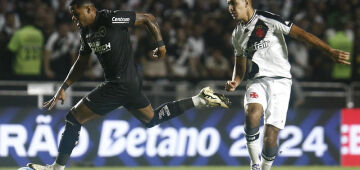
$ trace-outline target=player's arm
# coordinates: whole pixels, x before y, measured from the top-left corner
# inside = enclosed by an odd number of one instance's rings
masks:
[[[75,62],[71,68],[64,82],[65,83],[69,86],[71,86],[71,85],[82,77],[85,71],[88,67],[88,63],[90,58],[90,55],[79,55]]]
[[[166,53],[166,50],[165,45],[162,38],[159,25],[158,24],[155,17],[151,14],[147,13],[136,13],[135,27],[136,26],[145,26],[148,31],[149,31],[156,42],[158,47],[154,51],[154,57],[165,57]]]
[[[231,81],[227,81],[225,88],[226,90],[231,92],[235,90],[238,85],[240,85],[244,78],[245,77],[246,67],[247,58],[245,57],[241,57],[237,56],[236,59],[235,66],[234,64],[233,76]]]
[[[236,81],[238,85],[241,84],[241,83],[244,78],[246,70],[246,64],[247,58],[245,57],[236,57],[236,68],[235,72],[236,72],[234,79],[234,81]]]
[[[312,46],[317,48],[324,52],[332,58],[335,62],[349,65],[350,63],[349,61],[350,57],[350,53],[346,52],[341,50],[335,49],[331,47],[323,41],[318,38],[315,36],[307,32],[294,24],[293,24],[289,34],[292,37],[298,40],[306,43],[311,45]]]
[[[75,82],[82,77],[82,76],[86,69],[88,65],[89,57],[90,59],[90,54],[88,55],[80,55],[80,53],[77,59],[71,68],[64,82],[60,88],[58,90],[52,99],[44,103],[43,107],[48,108],[48,110],[50,110],[55,106],[59,99],[60,100],[61,100],[63,105],[66,96],[65,94],[65,90]]]

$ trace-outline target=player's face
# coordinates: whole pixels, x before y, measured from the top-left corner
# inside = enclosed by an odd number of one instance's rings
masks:
[[[91,8],[89,6],[85,5],[78,7],[75,5],[70,7],[70,13],[72,17],[73,22],[77,25],[77,27],[81,29],[82,28],[89,26],[92,22],[91,12],[92,12]]]
[[[227,0],[228,8],[230,13],[234,20],[244,20],[246,16],[246,4],[245,0]]]

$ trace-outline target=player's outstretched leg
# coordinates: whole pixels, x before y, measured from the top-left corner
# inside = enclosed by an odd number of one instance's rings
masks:
[[[224,95],[216,93],[210,87],[206,87],[201,90],[199,94],[190,98],[185,99],[181,100],[164,103],[153,111],[153,117],[148,123],[144,122],[145,126],[149,128],[180,115],[184,113],[186,110],[196,107],[194,108],[211,107],[218,107],[229,108],[230,103],[229,99],[224,96]],[[137,116],[140,117],[141,120],[141,116]]]

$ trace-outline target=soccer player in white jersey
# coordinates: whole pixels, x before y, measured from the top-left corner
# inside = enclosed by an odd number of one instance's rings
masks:
[[[244,98],[245,117],[245,128],[244,128],[251,165],[251,170],[269,170],[278,152],[277,138],[280,129],[284,129],[288,106],[292,81],[290,71],[290,65],[288,61],[288,53],[284,35],[288,35],[291,37],[311,45],[324,52],[336,62],[344,64],[350,64],[349,60],[350,54],[346,52],[332,48],[318,38],[288,21],[282,20],[280,16],[267,12],[253,9],[251,0],[227,0],[229,12],[238,23],[232,34],[232,38],[236,60],[234,70],[234,75],[232,80],[226,82],[225,89],[228,91],[234,91],[241,82],[247,80],[246,94]],[[262,115],[264,115],[264,132],[263,147],[260,160],[259,141],[259,124]]]

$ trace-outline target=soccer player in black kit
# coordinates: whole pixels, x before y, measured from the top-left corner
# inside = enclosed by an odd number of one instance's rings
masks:
[[[87,65],[91,52],[94,51],[98,58],[104,70],[106,81],[101,84],[76,104],[69,112],[66,116],[65,130],[60,141],[57,158],[53,164],[45,166],[31,163],[27,166],[36,170],[63,170],[70,157],[72,151],[78,141],[81,125],[88,121],[99,117],[121,106],[126,108],[148,128],[152,127],[162,122],[178,116],[188,109],[196,107],[197,108],[205,106],[218,106],[228,108],[229,100],[222,95],[215,93],[208,87],[202,89],[198,95],[182,100],[165,103],[154,110],[146,97],[141,90],[141,80],[137,73],[130,43],[130,36],[128,31],[128,27],[135,26],[145,26],[149,30],[156,41],[158,46],[154,51],[154,57],[165,57],[166,53],[166,49],[162,39],[159,27],[154,16],[146,13],[139,13],[132,11],[117,11],[107,10],[97,11],[93,3],[89,0],[72,0],[70,3],[70,10],[73,20],[81,30],[81,45],[78,58],[72,67],[62,86],[58,90],[54,97],[49,101],[44,103],[45,108],[52,109],[60,99],[63,104],[65,97],[65,90],[81,77]]]

